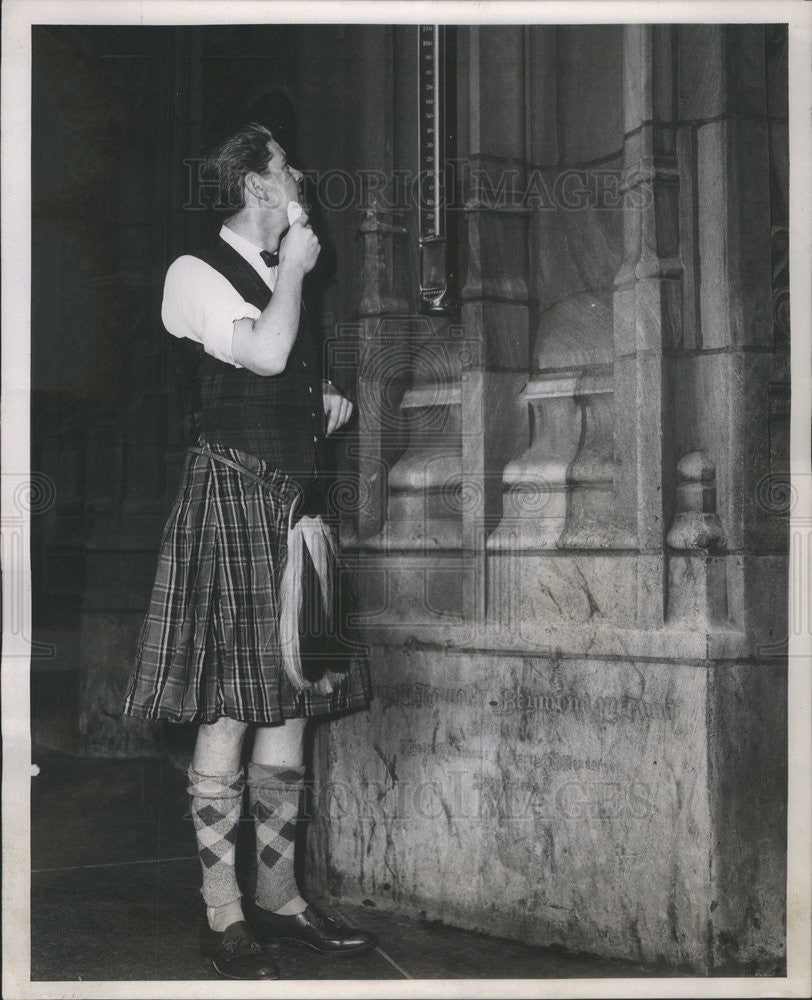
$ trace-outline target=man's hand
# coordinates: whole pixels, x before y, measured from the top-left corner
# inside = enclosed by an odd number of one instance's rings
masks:
[[[328,436],[341,427],[350,419],[353,411],[353,405],[351,401],[339,393],[331,383],[323,381],[323,401],[325,414],[327,418],[326,436]]]
[[[311,228],[297,220],[288,230],[280,244],[279,251],[279,262],[280,270],[284,267],[292,264],[301,268],[302,273],[306,274],[312,270],[316,263],[320,252],[320,244],[315,234]]]
[[[289,229],[279,247],[279,267],[276,286],[268,304],[256,320],[246,318],[235,321],[232,342],[232,356],[236,363],[263,377],[278,375],[284,371],[299,328],[303,277],[315,266],[320,250],[318,239],[310,228],[297,220]]]

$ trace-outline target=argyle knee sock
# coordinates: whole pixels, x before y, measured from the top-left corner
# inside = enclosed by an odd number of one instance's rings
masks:
[[[223,775],[206,775],[198,773],[190,767],[187,772],[189,782],[188,791],[191,797],[191,813],[196,835],[198,853],[202,870],[202,883],[201,894],[207,907],[207,917],[212,931],[223,932],[229,924],[243,919],[240,901],[241,894],[235,875],[235,846],[241,812],[244,783],[242,769]]]
[[[251,762],[248,766],[247,779],[250,809],[255,821],[257,856],[257,873],[256,902],[258,906],[285,915],[302,912],[306,905],[299,892],[294,873],[294,840],[305,768],[278,767]]]

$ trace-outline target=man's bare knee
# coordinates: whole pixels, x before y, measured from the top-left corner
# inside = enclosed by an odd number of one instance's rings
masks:
[[[289,719],[281,726],[262,726],[257,729],[254,739],[252,758],[254,762],[271,766],[292,767],[301,767],[303,762],[303,741],[307,719]]]
[[[249,723],[222,717],[212,723],[200,725],[197,736],[192,767],[201,774],[221,774],[235,772],[239,767],[243,740]]]

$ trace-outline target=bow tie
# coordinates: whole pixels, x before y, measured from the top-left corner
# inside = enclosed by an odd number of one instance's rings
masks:
[[[271,267],[278,266],[279,261],[278,254],[263,249],[260,253],[261,258],[269,268]]]

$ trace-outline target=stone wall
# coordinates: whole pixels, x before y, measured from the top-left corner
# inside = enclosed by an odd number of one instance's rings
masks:
[[[317,853],[332,892],[341,898],[524,940],[708,971],[734,959],[767,959],[760,969],[777,968],[782,945],[782,811],[774,812],[772,782],[780,779],[785,743],[775,739],[764,761],[762,738],[773,731],[785,708],[781,667],[593,658],[557,654],[500,656],[455,649],[424,649],[417,643],[407,648],[371,648],[377,671],[377,696],[371,712],[321,729],[322,778],[316,796]],[[764,697],[755,711],[752,699],[733,699],[757,678]],[[719,782],[746,781],[746,805]],[[759,768],[760,782],[745,774],[746,762]],[[753,900],[746,915],[741,908],[742,899]],[[760,925],[772,928],[770,936],[758,935]]]
[[[471,167],[463,200],[461,309],[448,324],[399,318],[380,295],[364,297],[360,453],[378,487],[374,512],[362,503],[344,536],[345,563],[355,580],[378,693],[371,711],[320,729],[317,810],[309,851],[335,895],[500,934],[705,972],[781,973],[785,956],[786,747],[787,421],[789,387],[782,231],[786,227],[785,34],[767,27],[656,25],[577,29],[496,27],[461,30],[457,50],[460,146]],[[364,275],[380,275],[400,236],[378,224],[378,243],[366,240]],[[413,366],[404,372],[392,343],[411,343]],[[618,198],[606,197],[616,174]]]

